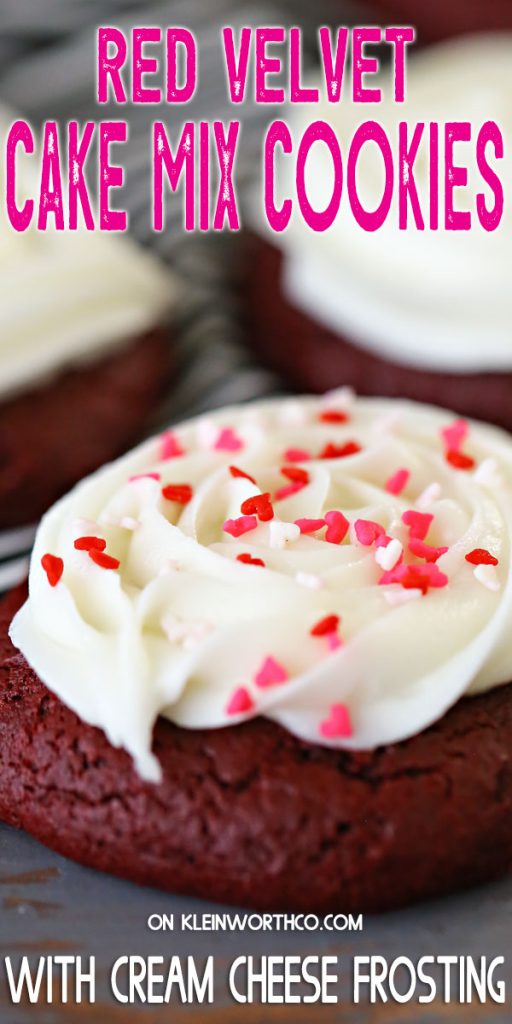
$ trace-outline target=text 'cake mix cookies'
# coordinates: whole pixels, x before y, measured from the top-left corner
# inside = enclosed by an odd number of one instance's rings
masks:
[[[159,262],[124,237],[85,231],[39,230],[34,226],[21,233],[11,228],[4,210],[0,217],[0,529],[32,522],[62,493],[85,474],[121,452],[141,435],[168,383],[170,364],[170,341],[163,326],[175,296],[175,282]],[[31,193],[33,174],[30,155],[18,153],[16,201],[21,207]],[[0,140],[4,139],[13,117],[0,110]]]
[[[5,603],[0,692],[0,814],[61,852],[93,866],[168,889],[271,908],[381,909],[460,887],[509,870],[512,858],[512,685],[510,536],[512,517],[512,439],[500,431],[415,403],[362,399],[344,390],[324,397],[271,401],[221,411],[166,432],[84,481],[45,515],[37,535],[30,572],[29,597],[15,616],[7,641],[8,620],[24,598],[16,593]]]
[[[344,155],[344,189],[337,218],[327,231],[311,231],[298,211],[295,177],[297,152],[282,157],[277,166],[278,206],[286,196],[294,200],[294,216],[283,234],[263,230],[254,241],[247,278],[248,328],[256,348],[296,386],[320,391],[337,384],[351,384],[360,393],[405,397],[438,404],[512,429],[512,293],[510,286],[512,223],[506,204],[501,223],[493,231],[492,214],[500,182],[509,182],[512,171],[510,151],[499,154],[490,140],[483,148],[477,141],[483,126],[494,118],[506,137],[512,119],[512,36],[505,33],[459,40],[409,54],[405,103],[394,103],[391,68],[383,69],[379,80],[382,103],[356,105],[345,88],[340,102],[292,108],[287,114],[297,146],[310,122],[323,119],[332,126]],[[386,220],[377,230],[365,231],[356,221],[347,196],[347,152],[359,124],[377,120],[388,136],[394,162],[392,201]],[[362,148],[357,163],[357,191],[364,210],[375,211],[382,202],[385,166],[378,146],[370,141]],[[315,210],[324,210],[333,191],[333,162],[326,145],[319,141],[311,147],[306,164],[307,197]],[[457,183],[452,198],[457,218],[470,216],[471,230],[455,230],[446,210],[445,122],[470,122],[468,139],[452,144]],[[400,227],[399,176],[407,171],[414,186],[408,198],[406,227]],[[411,164],[404,170],[398,163],[400,122],[407,122]],[[482,203],[489,214],[486,231],[481,222]],[[440,122],[440,131],[432,138],[430,122]],[[431,209],[437,209],[438,226],[431,226]]]

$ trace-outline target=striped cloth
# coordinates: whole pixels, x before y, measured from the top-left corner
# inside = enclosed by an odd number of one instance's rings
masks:
[[[181,227],[181,203],[170,195],[164,233],[152,234],[149,213],[150,181],[149,137],[151,121],[161,119],[176,131],[180,120],[241,118],[243,122],[236,168],[237,194],[242,207],[260,167],[262,131],[274,111],[248,102],[235,110],[228,103],[221,43],[221,26],[267,25],[301,22],[307,39],[313,42],[316,25],[335,11],[335,20],[349,21],[359,9],[331,0],[313,5],[292,0],[264,0],[262,5],[234,0],[170,0],[144,3],[134,0],[0,0],[0,99],[19,111],[36,126],[45,120],[128,118],[130,136],[122,155],[126,172],[123,202],[129,213],[131,234],[143,245],[153,248],[181,280],[181,299],[173,341],[177,349],[177,372],[173,389],[152,426],[156,430],[163,423],[221,405],[276,392],[281,384],[272,374],[256,365],[244,346],[239,303],[240,236],[227,232],[215,235],[186,234]],[[97,107],[95,100],[95,41],[97,25],[113,24],[126,31],[136,25],[184,25],[194,32],[199,48],[199,85],[195,98],[185,107]],[[0,588],[9,586],[26,566],[20,559],[31,542],[29,532],[0,534]]]

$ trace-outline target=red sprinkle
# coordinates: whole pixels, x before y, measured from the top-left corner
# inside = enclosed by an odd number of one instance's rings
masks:
[[[187,484],[170,484],[162,488],[162,495],[164,499],[184,505],[188,504],[191,500],[193,496],[193,490],[191,486]]]
[[[266,522],[272,520],[274,516],[274,511],[272,506],[270,492],[252,496],[244,501],[241,506],[241,511],[243,515],[250,515],[255,514],[261,522]]]
[[[322,422],[327,423],[346,423],[350,418],[347,412],[331,409],[326,409],[319,413],[318,419]]]
[[[462,444],[467,437],[469,430],[469,425],[467,421],[463,419],[458,419],[448,426],[441,429],[440,433],[446,447],[450,451],[459,451]]]
[[[116,558],[107,554],[107,553],[94,548],[89,551],[89,556],[93,562],[102,568],[109,570],[119,569],[120,561]]]
[[[370,546],[376,542],[379,537],[385,535],[385,530],[379,523],[369,520],[357,519],[354,524],[354,528],[357,539],[362,546]]]
[[[41,564],[46,574],[51,587],[55,587],[59,582],[62,577],[64,569],[64,563],[61,557],[48,553],[46,553],[41,559]]]
[[[357,454],[362,450],[360,445],[354,441],[349,441],[340,446],[330,442],[325,445],[319,455],[319,459],[324,459],[341,458]]]
[[[265,562],[261,559],[252,557],[250,553],[242,553],[236,556],[236,560],[242,563],[250,565],[255,566],[265,567]]]
[[[330,543],[339,544],[343,541],[349,528],[349,521],[339,510],[333,510],[325,513],[325,521],[327,525],[325,540]]]
[[[408,510],[402,514],[402,520],[409,529],[411,539],[415,539],[424,540],[427,534],[434,517],[432,514],[424,513],[414,510]]]
[[[404,467],[396,471],[387,481],[385,485],[385,490],[389,493],[395,495],[400,495],[408,483],[410,476],[410,471]]]
[[[285,499],[301,491],[306,485],[300,482],[294,482],[280,488],[276,491],[274,496],[275,500],[280,501]]]
[[[295,520],[295,525],[299,526],[301,534],[306,534],[313,533],[323,528],[326,524],[325,519],[301,518]]]
[[[283,466],[280,470],[281,474],[291,481],[301,483],[305,485],[310,482],[310,474],[303,468],[296,466]]]
[[[474,565],[498,565],[498,559],[494,556],[486,549],[480,548],[474,549],[465,556],[466,561]]]
[[[427,563],[423,565],[409,565],[401,564],[396,567],[382,576],[379,582],[382,585],[394,583],[400,584],[405,589],[420,589],[424,595],[431,588],[441,588],[447,585],[449,581],[447,576],[441,572],[436,564]]]
[[[448,450],[445,454],[446,461],[456,469],[465,470],[471,470],[475,465],[475,460],[471,457],[457,450]]]
[[[307,461],[311,459],[311,453],[304,449],[290,448],[285,451],[283,456],[286,462],[298,462]]]
[[[339,626],[340,620],[339,616],[333,614],[326,616],[317,622],[310,630],[310,635],[316,637],[324,636],[331,633],[335,632]]]
[[[320,734],[326,738],[334,738],[349,737],[353,735],[353,729],[350,714],[348,709],[345,704],[338,703],[331,706],[328,717],[320,723],[319,730]]]
[[[238,687],[232,694],[226,708],[226,713],[229,715],[235,715],[250,712],[254,707],[254,702],[248,690],[244,687]]]
[[[444,546],[437,547],[426,544],[425,542],[419,539],[411,538],[409,545],[410,552],[417,557],[424,559],[430,563],[435,563],[444,554],[448,551],[448,547]]]
[[[253,515],[249,516],[241,516],[236,519],[229,519],[224,522],[223,527],[224,532],[228,533],[236,538],[256,528],[258,522],[256,516]]]
[[[251,475],[235,466],[231,465],[229,468],[230,475],[234,478],[242,478],[246,479],[255,485],[256,485],[256,481]]]
[[[214,445],[214,449],[224,451],[239,451],[244,447],[244,443],[237,435],[232,427],[227,427],[220,430]]]
[[[75,549],[83,551],[89,551],[92,549],[96,549],[102,551],[106,548],[106,541],[102,538],[94,536],[83,536],[76,539],[74,543]]]
[[[163,462],[175,457],[183,456],[185,453],[177,437],[173,431],[169,430],[161,434],[160,441],[160,458]]]

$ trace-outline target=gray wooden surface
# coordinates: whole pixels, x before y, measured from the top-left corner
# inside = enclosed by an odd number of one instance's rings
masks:
[[[443,1004],[439,999],[433,1005],[406,1005],[354,1006],[347,1002],[347,987],[342,990],[344,1001],[337,1006],[236,1006],[222,984],[217,988],[215,1006],[124,1007],[109,1001],[109,976],[113,961],[122,954],[215,956],[218,977],[223,978],[230,962],[239,954],[335,954],[341,956],[350,981],[350,960],[355,954],[380,954],[389,959],[403,954],[415,959],[422,955],[464,954],[508,957],[512,943],[512,880],[493,884],[456,897],[393,914],[365,919],[362,933],[257,933],[193,932],[153,933],[146,927],[149,914],[218,910],[215,906],[144,889],[84,869],[51,853],[27,836],[0,825],[0,957],[68,953],[97,956],[98,991],[96,1004],[46,1008],[43,1004],[13,1008],[7,993],[3,969],[0,996],[0,1021],[4,1024],[114,1024],[125,1021],[143,1024],[196,1021],[206,1024],[268,1024],[277,1021],[310,1024],[325,1021],[363,1024],[445,1024],[450,1021],[501,1024],[511,1020],[512,977],[508,966],[504,974],[509,992],[508,1006]]]

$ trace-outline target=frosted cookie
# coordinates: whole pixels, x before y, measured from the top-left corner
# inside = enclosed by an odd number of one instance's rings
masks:
[[[0,529],[32,522],[58,497],[84,475],[125,450],[140,437],[167,385],[171,366],[171,347],[167,319],[175,298],[175,282],[159,262],[124,237],[85,231],[38,231],[34,226],[20,234],[11,227],[5,210],[0,214]],[[20,158],[17,184],[19,204],[31,192],[32,176],[29,157]],[[0,110],[0,141],[4,139],[11,119],[8,112]]]
[[[16,614],[3,649],[0,726],[0,811],[5,821],[20,824],[54,848],[90,865],[171,889],[265,907],[384,909],[507,872],[512,858],[510,746],[512,723],[510,524],[512,520],[512,441],[505,433],[417,404],[357,399],[342,391],[319,399],[276,401],[228,409],[169,431],[84,481],[45,516],[37,534],[30,574],[30,597]],[[17,594],[4,610],[5,624],[23,596]]]

